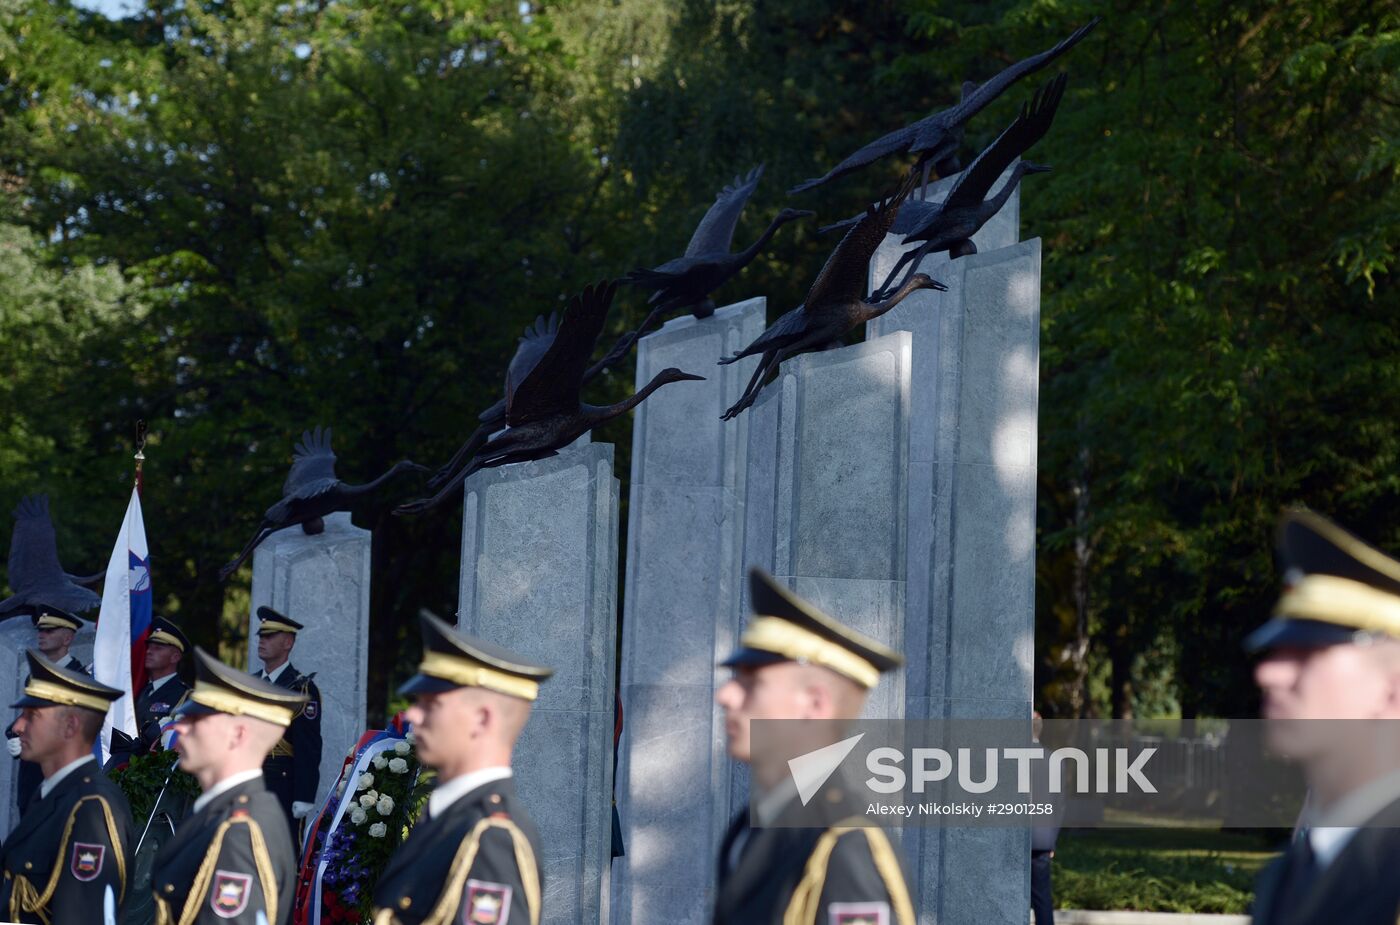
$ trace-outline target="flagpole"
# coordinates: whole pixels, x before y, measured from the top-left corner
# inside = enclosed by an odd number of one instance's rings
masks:
[[[147,425],[143,419],[138,419],[136,427],[136,452],[134,456],[135,464],[135,487],[138,494],[143,494],[143,464],[145,460],[144,451],[147,435]]]

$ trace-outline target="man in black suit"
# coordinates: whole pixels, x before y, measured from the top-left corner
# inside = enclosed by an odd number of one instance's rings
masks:
[[[399,689],[416,700],[405,715],[412,724],[419,758],[439,773],[425,813],[391,859],[374,890],[375,925],[417,925],[426,921],[497,925],[537,925],[541,919],[542,886],[538,832],[515,791],[511,761],[514,744],[527,721],[540,685],[552,672],[498,646],[458,632],[433,616],[421,615],[424,655],[417,674]]]
[[[284,737],[273,749],[264,766],[268,789],[276,796],[283,807],[293,832],[298,832],[304,819],[314,812],[322,752],[321,715],[321,695],[311,675],[303,675],[290,664],[289,656],[303,625],[269,607],[258,607],[258,656],[264,666],[259,676],[284,688],[298,692],[306,698],[305,706],[291,722]]]
[[[297,863],[286,818],[276,798],[264,787],[262,765],[266,756],[304,705],[304,696],[229,667],[196,646],[196,684],[189,697],[176,709],[174,746],[181,768],[195,777],[202,791],[190,814],[156,856],[151,882],[159,925],[178,922],[193,925],[257,925],[261,913],[268,925],[288,925],[296,887]]]
[[[750,571],[750,597],[755,614],[741,636],[739,649],[722,663],[735,673],[716,693],[716,701],[724,711],[730,757],[750,765],[755,808],[736,817],[721,846],[714,925],[827,925],[831,923],[877,923],[881,925],[916,925],[912,903],[897,855],[883,831],[851,820],[863,810],[848,792],[831,787],[802,809],[785,763],[756,763],[750,732],[751,720],[808,720],[800,728],[830,736],[861,715],[867,695],[882,673],[902,665],[902,655],[847,627],[756,569]],[[802,752],[836,741],[809,741]]]
[[[29,615],[37,633],[37,649],[48,660],[62,667],[81,672],[88,672],[79,660],[68,653],[82,622],[77,616],[61,609],[47,605],[35,605],[29,608]],[[21,758],[18,735],[13,724],[6,729],[7,747],[12,758],[19,758],[17,792],[17,803],[21,816],[27,811],[30,802],[42,779],[42,774],[37,764]]]
[[[110,758],[106,767],[112,768],[125,763],[133,756],[148,754],[161,739],[161,720],[169,717],[190,689],[177,672],[181,661],[190,648],[189,640],[174,623],[162,617],[153,619],[151,634],[148,638],[145,662],[148,678],[134,705],[138,734],[134,739],[114,729]]]
[[[1400,743],[1400,571],[1400,563],[1316,514],[1300,511],[1285,515],[1279,530],[1278,553],[1286,587],[1270,620],[1247,638],[1246,647],[1260,657],[1255,669],[1271,749],[1301,766],[1311,791],[1301,833],[1280,858],[1263,871],[1257,883],[1253,921],[1262,925],[1314,925],[1342,922],[1352,925],[1394,925],[1400,915]]]
[[[101,774],[92,750],[109,706],[122,692],[99,683],[80,672],[60,666],[31,649],[27,654],[30,670],[23,697],[13,705],[23,711],[14,724],[24,759],[40,768],[41,784],[28,812],[5,840],[0,855],[3,879],[0,883],[0,913],[6,921],[55,925],[91,925],[103,922],[108,893],[114,915],[120,915],[130,878],[133,825],[127,801],[118,787]]]

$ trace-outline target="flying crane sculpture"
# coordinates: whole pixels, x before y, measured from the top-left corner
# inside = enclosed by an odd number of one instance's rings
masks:
[[[15,518],[8,560],[8,578],[13,595],[0,602],[0,617],[32,605],[44,604],[72,612],[88,611],[100,604],[100,597],[85,585],[95,583],[104,573],[83,577],[73,576],[64,571],[58,556],[55,530],[51,521],[48,496],[40,494],[22,498],[13,513]]]
[[[351,510],[357,502],[369,496],[390,479],[405,471],[426,472],[427,468],[407,460],[400,461],[379,477],[366,484],[352,485],[340,481],[335,472],[336,456],[331,447],[332,428],[318,426],[312,431],[304,432],[295,448],[293,462],[283,487],[283,497],[266,510],[255,534],[238,556],[220,569],[220,580],[226,580],[269,535],[280,530],[299,525],[307,535],[316,535],[324,530],[324,517],[332,513]]]
[[[479,469],[550,457],[595,427],[628,412],[662,386],[673,382],[704,379],[672,367],[662,370],[650,382],[624,401],[604,407],[584,403],[581,394],[589,361],[615,295],[616,281],[589,286],[571,300],[551,338],[549,324],[527,331],[528,349],[518,349],[507,375],[505,403],[507,428],[486,440],[469,465],[464,466],[432,496],[396,507],[395,514],[418,514],[434,508],[452,495],[466,478]]]

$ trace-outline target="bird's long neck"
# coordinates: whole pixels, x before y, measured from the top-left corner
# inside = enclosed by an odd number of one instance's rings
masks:
[[[745,262],[751,261],[766,246],[778,229],[785,223],[786,219],[775,217],[755,242],[741,252],[741,256]]]
[[[627,399],[609,406],[585,406],[585,411],[590,421],[599,422],[612,419],[628,412],[634,408],[667,382],[658,376]]]
[[[883,301],[871,304],[869,311],[870,317],[877,317],[892,309],[913,292],[921,288],[921,281],[917,280],[917,272],[910,272],[909,276],[895,292]],[[914,263],[917,269],[917,259]]]
[[[985,201],[984,207],[989,208],[988,215],[995,215],[1006,203],[1027,171],[1027,166],[1023,160],[1017,163],[1007,181],[992,199]]]
[[[368,483],[356,486],[349,486],[345,488],[345,493],[357,495],[371,492],[399,473],[408,465],[408,461],[400,461],[379,477]]]

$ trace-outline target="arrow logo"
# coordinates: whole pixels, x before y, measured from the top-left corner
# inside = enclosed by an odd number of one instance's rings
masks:
[[[844,740],[821,748],[789,760],[788,764],[802,804],[806,806],[810,800],[820,789],[851,752],[863,737],[863,733]]]

